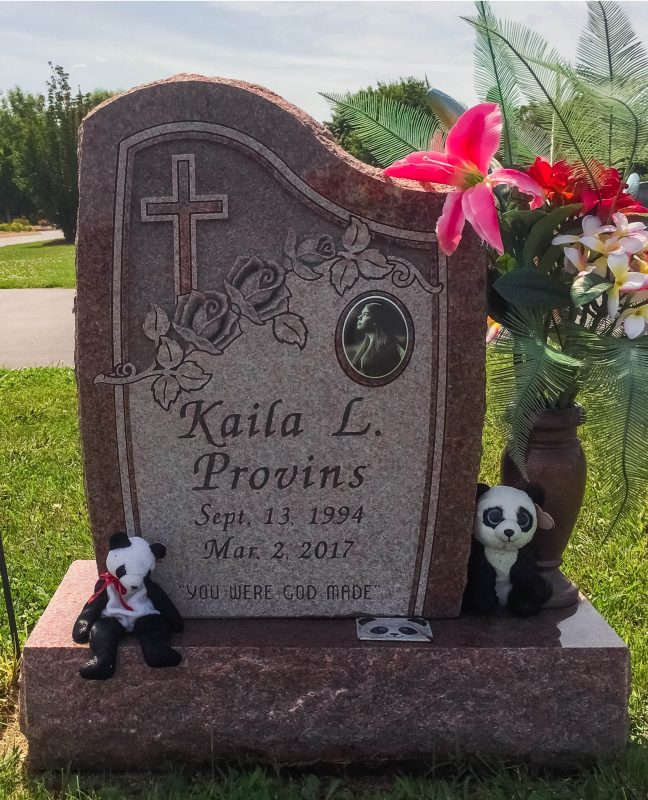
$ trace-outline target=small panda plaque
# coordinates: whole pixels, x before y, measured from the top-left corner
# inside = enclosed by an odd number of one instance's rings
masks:
[[[390,641],[431,642],[433,638],[430,622],[422,618],[364,617],[355,620],[358,639],[362,641]]]

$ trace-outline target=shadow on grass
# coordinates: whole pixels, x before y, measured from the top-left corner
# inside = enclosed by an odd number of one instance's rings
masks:
[[[0,791],[22,790],[21,799],[46,800],[63,797],[78,800],[117,800],[123,798],[140,800],[369,800],[546,800],[645,800],[648,783],[648,750],[639,743],[630,743],[623,757],[602,761],[584,770],[565,772],[531,768],[521,765],[508,766],[476,760],[463,760],[402,766],[291,769],[250,767],[214,764],[211,769],[173,768],[165,772],[115,773],[75,773],[69,770],[35,775],[25,775],[22,755],[17,750],[7,754],[0,764]]]
[[[75,241],[69,242],[63,238],[59,238],[61,239],[46,240],[42,242],[37,242],[34,244],[41,244],[42,247],[55,247],[63,245],[73,245]]]

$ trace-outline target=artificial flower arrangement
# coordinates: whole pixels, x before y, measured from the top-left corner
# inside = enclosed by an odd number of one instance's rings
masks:
[[[604,489],[612,510],[612,529],[619,523],[636,525],[647,504],[648,478],[648,212],[629,192],[626,181],[634,164],[648,158],[648,55],[634,34],[622,10],[614,3],[588,3],[588,22],[579,42],[579,63],[573,68],[529,29],[496,20],[487,3],[478,2],[478,16],[467,20],[477,31],[476,73],[484,102],[467,110],[438,90],[428,92],[432,113],[423,125],[421,113],[392,102],[379,108],[374,95],[349,101],[330,97],[369,149],[382,159],[386,175],[451,186],[437,229],[439,247],[449,256],[456,250],[467,221],[485,244],[489,268],[489,339],[493,343],[496,398],[508,426],[508,455],[525,476],[527,448],[533,425],[544,410],[569,408],[583,401],[603,474]],[[399,155],[393,163],[385,165],[385,154]],[[420,142],[423,134],[429,147],[411,146]]]

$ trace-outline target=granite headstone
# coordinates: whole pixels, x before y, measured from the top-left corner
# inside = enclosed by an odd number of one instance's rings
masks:
[[[118,529],[163,542],[169,550],[158,575],[185,617],[401,615],[450,616],[458,614],[469,546],[484,404],[483,269],[475,239],[469,236],[451,260],[439,251],[434,228],[446,195],[418,185],[391,181],[340,151],[325,128],[264,89],[232,81],[183,76],[134,90],[103,105],[84,120],[81,134],[77,325],[77,368],[89,509],[100,562],[110,534]]]

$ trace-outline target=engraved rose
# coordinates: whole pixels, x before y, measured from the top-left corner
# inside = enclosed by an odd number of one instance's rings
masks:
[[[268,320],[288,312],[288,301],[291,295],[285,283],[285,269],[274,261],[262,259],[259,255],[248,258],[239,257],[224,284],[232,304],[239,310],[241,315],[258,325],[262,325]]]
[[[177,298],[173,327],[180,336],[198,349],[212,353],[222,351],[241,334],[238,315],[232,310],[228,297],[224,294],[216,291],[199,292],[193,289],[190,293],[182,295]]]
[[[316,237],[305,238],[297,244],[296,234],[291,229],[287,236],[284,251],[286,259],[284,263],[287,269],[293,269],[298,276],[305,280],[316,280],[323,276],[317,268],[325,262],[335,257],[336,253],[336,247],[331,236],[327,234]]]
[[[333,257],[336,253],[335,245],[331,236],[327,234],[314,238],[310,238],[306,239],[299,244],[296,249],[296,255],[300,261],[311,266],[316,266]]]

